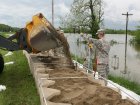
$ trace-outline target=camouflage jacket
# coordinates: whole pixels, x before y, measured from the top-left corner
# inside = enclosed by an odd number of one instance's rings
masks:
[[[98,64],[109,64],[109,58],[110,44],[104,39],[97,39],[99,40],[95,39],[92,38],[93,46],[95,46],[96,53],[97,63]]]

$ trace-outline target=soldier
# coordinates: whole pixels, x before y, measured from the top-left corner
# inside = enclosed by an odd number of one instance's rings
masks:
[[[99,29],[96,34],[97,34],[99,39],[93,39],[93,38],[89,40],[92,40],[93,44],[93,46],[97,47],[95,48],[96,50],[96,55],[95,53],[96,57],[95,55],[96,59],[95,57],[96,60],[92,62],[94,62],[96,61],[96,67],[97,65],[96,69],[93,65],[93,68],[96,73],[96,70],[99,74],[101,76],[107,79],[109,71],[109,58],[110,44],[104,39],[105,33],[106,32],[102,29]]]

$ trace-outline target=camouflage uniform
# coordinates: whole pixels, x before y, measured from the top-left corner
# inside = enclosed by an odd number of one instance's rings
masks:
[[[103,39],[96,40],[98,39],[92,39],[92,41],[94,45],[96,48],[96,52],[97,66],[97,71],[99,74],[100,75],[105,78],[107,78],[109,71],[109,58],[110,44],[102,38]]]

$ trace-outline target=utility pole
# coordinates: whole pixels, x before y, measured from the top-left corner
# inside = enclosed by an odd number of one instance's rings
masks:
[[[125,65],[124,74],[126,74],[127,70],[127,64],[126,66],[127,56],[127,36],[128,24],[129,16],[134,14],[129,14],[128,12],[125,14],[121,14],[126,16],[126,33],[125,46]]]
[[[52,0],[52,25],[54,25],[54,0]]]

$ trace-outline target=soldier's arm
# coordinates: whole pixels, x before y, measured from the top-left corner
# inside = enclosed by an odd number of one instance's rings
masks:
[[[97,49],[106,55],[108,55],[109,51],[107,51],[106,47],[103,47],[103,44],[100,40],[92,38],[89,40],[92,41],[93,45],[95,45]],[[110,50],[110,47],[109,48]]]

